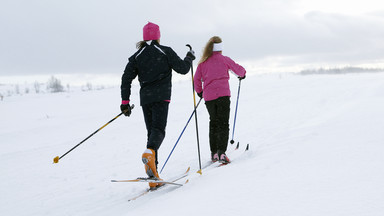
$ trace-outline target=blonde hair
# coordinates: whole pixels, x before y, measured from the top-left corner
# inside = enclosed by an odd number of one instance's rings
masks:
[[[205,62],[208,58],[212,56],[213,52],[213,44],[216,43],[221,43],[222,41],[222,39],[221,38],[217,36],[214,36],[210,38],[205,47],[203,51],[203,54],[199,62],[199,64]]]

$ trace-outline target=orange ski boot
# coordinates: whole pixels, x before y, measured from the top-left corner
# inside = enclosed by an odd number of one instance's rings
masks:
[[[157,171],[156,160],[156,154],[154,150],[149,148],[143,153],[142,158],[142,160],[144,164],[145,168],[145,170],[149,178],[154,178],[160,180],[161,180]],[[161,183],[149,183],[149,186],[151,190],[153,190],[165,184]]]

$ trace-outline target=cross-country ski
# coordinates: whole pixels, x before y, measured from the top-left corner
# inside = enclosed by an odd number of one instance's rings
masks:
[[[187,168],[186,172],[170,181],[160,180],[161,179],[143,177],[139,177],[135,179],[117,180],[111,180],[111,182],[138,182],[155,183],[160,183],[174,185],[179,186],[183,186],[183,184],[177,183],[176,182],[182,179],[187,177],[190,171],[190,167]]]

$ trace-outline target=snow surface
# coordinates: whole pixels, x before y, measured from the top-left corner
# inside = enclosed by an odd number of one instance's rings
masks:
[[[63,154],[119,113],[120,95],[119,88],[106,89],[98,91],[45,94],[31,94],[22,96],[6,97],[0,103],[0,215],[14,216],[73,215],[204,215],[323,216],[384,215],[384,131],[384,72],[370,74],[318,75],[301,76],[293,74],[248,76],[242,83],[235,135],[235,141],[240,143],[240,150],[233,151],[234,146],[229,144],[229,156],[243,155],[227,166],[203,170],[203,175],[197,174],[198,162],[194,120],[188,127],[161,175],[166,180],[181,173],[190,165],[192,170],[188,184],[180,188],[172,186],[130,202],[126,201],[147,188],[146,183],[111,183],[110,179],[127,179],[145,175],[140,156],[145,149],[146,132],[141,109],[138,100],[138,85],[134,87],[132,99],[136,106],[131,117],[120,117],[66,156],[57,164],[53,164],[53,158]],[[166,137],[160,150],[159,160],[161,168],[192,112],[193,104],[190,81],[174,82]],[[203,102],[198,110],[201,153],[203,166],[209,161],[210,154],[208,144],[208,115]],[[233,76],[231,82],[232,94],[231,119],[234,115],[238,82]],[[244,147],[250,143],[250,150],[243,154]]]

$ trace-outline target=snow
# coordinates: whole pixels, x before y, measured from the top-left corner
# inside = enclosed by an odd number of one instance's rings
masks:
[[[170,186],[130,202],[126,200],[147,189],[146,183],[111,183],[110,179],[127,179],[145,175],[140,156],[145,149],[146,132],[141,109],[138,99],[138,85],[134,87],[132,101],[136,106],[131,117],[121,116],[55,164],[52,158],[62,155],[119,113],[120,96],[119,87],[85,92],[79,91],[51,94],[31,94],[20,96],[5,97],[0,103],[0,144],[0,215],[29,215],[188,215],[254,215],[273,216],[277,215],[334,216],[349,215],[380,216],[384,214],[384,180],[383,165],[384,117],[384,73],[362,73],[360,74],[324,75],[269,74],[249,76],[242,83],[235,135],[235,141],[240,143],[240,150],[234,151],[234,145],[229,144],[228,155],[235,160],[227,166],[204,169],[202,175],[195,173],[199,168],[194,119],[190,123],[161,175],[166,180],[184,172],[189,165],[192,169],[188,183],[182,187]],[[159,167],[164,163],[192,112],[193,104],[190,80],[173,83],[173,96],[169,114],[166,137],[160,150]],[[198,110],[200,143],[202,164],[206,165],[210,157],[208,141],[208,114],[202,102]],[[232,130],[238,82],[233,76],[231,80],[232,97],[230,126]],[[243,153],[246,143],[250,143],[250,151]]]

